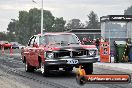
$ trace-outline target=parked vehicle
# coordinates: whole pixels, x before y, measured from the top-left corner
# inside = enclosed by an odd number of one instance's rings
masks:
[[[20,50],[21,49],[25,47],[25,46],[21,44],[18,44]]]
[[[11,48],[11,44],[7,41],[1,41],[0,44],[1,48],[4,47],[6,49]]]
[[[41,72],[44,76],[48,76],[50,70],[59,70],[59,68],[63,68],[63,70],[68,71],[72,71],[74,66],[78,68],[81,64],[85,70],[87,74],[92,74],[93,70],[93,63],[98,61],[97,53],[98,51],[95,45],[81,45],[80,41],[76,35],[72,33],[46,33],[42,35],[35,35],[31,37],[28,43],[28,44],[29,45],[22,49],[22,59],[25,64],[25,71],[27,72],[31,72],[35,70],[40,68]]]
[[[17,42],[10,42],[12,45],[12,49],[19,49],[19,43]]]

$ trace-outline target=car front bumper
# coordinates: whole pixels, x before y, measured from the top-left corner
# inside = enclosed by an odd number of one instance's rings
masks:
[[[61,59],[46,59],[45,61],[45,65],[73,65],[74,66],[88,63],[94,63],[98,61],[98,57],[90,57],[86,58],[75,58]],[[73,61],[71,60],[76,60],[79,62],[77,63],[68,63],[69,60]]]

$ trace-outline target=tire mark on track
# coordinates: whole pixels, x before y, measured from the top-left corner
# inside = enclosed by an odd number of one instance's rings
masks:
[[[7,72],[11,74],[12,74],[24,77],[32,80],[41,84],[49,85],[50,86],[56,88],[68,88],[68,87],[57,83],[51,82],[49,79],[48,81],[45,77],[45,80],[40,79],[36,79],[36,76],[35,76],[28,74],[25,72],[20,71],[17,69],[12,68],[8,66],[9,62],[10,64],[11,62],[4,61],[2,60],[4,62],[6,62],[6,64],[3,65],[0,65],[0,68],[2,68]],[[125,86],[118,84],[101,84],[99,85],[106,86],[106,88],[126,88]],[[126,87],[128,88],[132,88],[132,85],[130,85],[128,86]],[[15,61],[19,61],[19,60],[15,58],[13,61],[14,62]],[[75,86],[74,88],[80,88],[76,86]],[[19,62],[17,65],[19,66]],[[1,63],[3,62],[0,62],[0,64]],[[7,64],[7,66],[4,65],[6,65]]]
[[[0,69],[1,69],[6,72],[10,74],[16,75],[30,79],[36,82],[39,82],[41,84],[45,84],[52,87],[57,88],[69,88],[67,87],[53,82],[47,81],[49,80],[45,80],[35,79],[37,78],[29,74],[27,74],[23,72],[21,72],[13,68],[7,67],[9,66],[0,65]]]
[[[36,82],[40,82],[38,83],[43,84],[50,86],[54,88],[68,88],[68,87],[55,83],[45,79],[46,80],[35,79],[37,78],[33,76],[29,74],[28,74],[25,72],[20,71],[17,69],[15,68],[22,68],[17,66],[23,65],[21,63],[19,64],[18,62],[18,64],[14,66],[13,62],[16,62],[15,61],[14,59],[12,62],[6,60],[8,59],[6,59],[7,57],[4,57],[4,59],[1,59],[0,64],[0,69],[1,69],[6,72],[10,74],[16,75],[30,79]],[[17,61],[19,60],[15,60]]]

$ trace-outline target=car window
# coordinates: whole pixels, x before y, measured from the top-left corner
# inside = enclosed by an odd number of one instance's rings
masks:
[[[30,40],[28,46],[29,46],[33,47],[33,44],[36,37],[34,35]]]
[[[79,42],[75,35],[71,35],[66,34],[62,35],[48,35],[46,36],[48,43],[49,44],[60,43],[60,45],[63,41],[64,42],[68,43],[73,44],[71,43],[75,44],[79,44]]]
[[[38,42],[39,40],[37,36],[34,41],[35,42],[33,43],[38,45]]]
[[[41,45],[42,44],[46,44],[46,41],[45,36],[40,36],[39,39],[39,44]]]

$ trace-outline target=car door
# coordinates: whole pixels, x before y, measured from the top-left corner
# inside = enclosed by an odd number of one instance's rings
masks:
[[[45,53],[44,55],[45,51],[46,49],[47,51],[48,47],[46,47],[47,42],[45,36],[40,36],[39,39],[39,46],[41,47],[40,50],[41,51],[42,51],[42,46],[43,48],[43,55],[42,52],[40,54],[41,58],[43,58],[45,59],[41,59],[44,60],[46,59],[44,58],[45,56],[44,57]]]
[[[34,41],[36,37],[34,35],[30,40],[28,44],[28,54],[29,52],[27,59],[28,59],[28,63],[33,66],[34,66],[34,59],[33,61],[34,57],[33,59],[34,54],[34,50],[33,47]]]
[[[39,42],[38,44],[39,40],[39,37],[37,36],[35,36],[32,48],[30,49],[34,49],[30,51],[32,51],[31,54],[33,54],[29,57],[32,59],[33,63],[34,66],[38,66],[39,64],[38,63],[38,59],[39,47]]]

